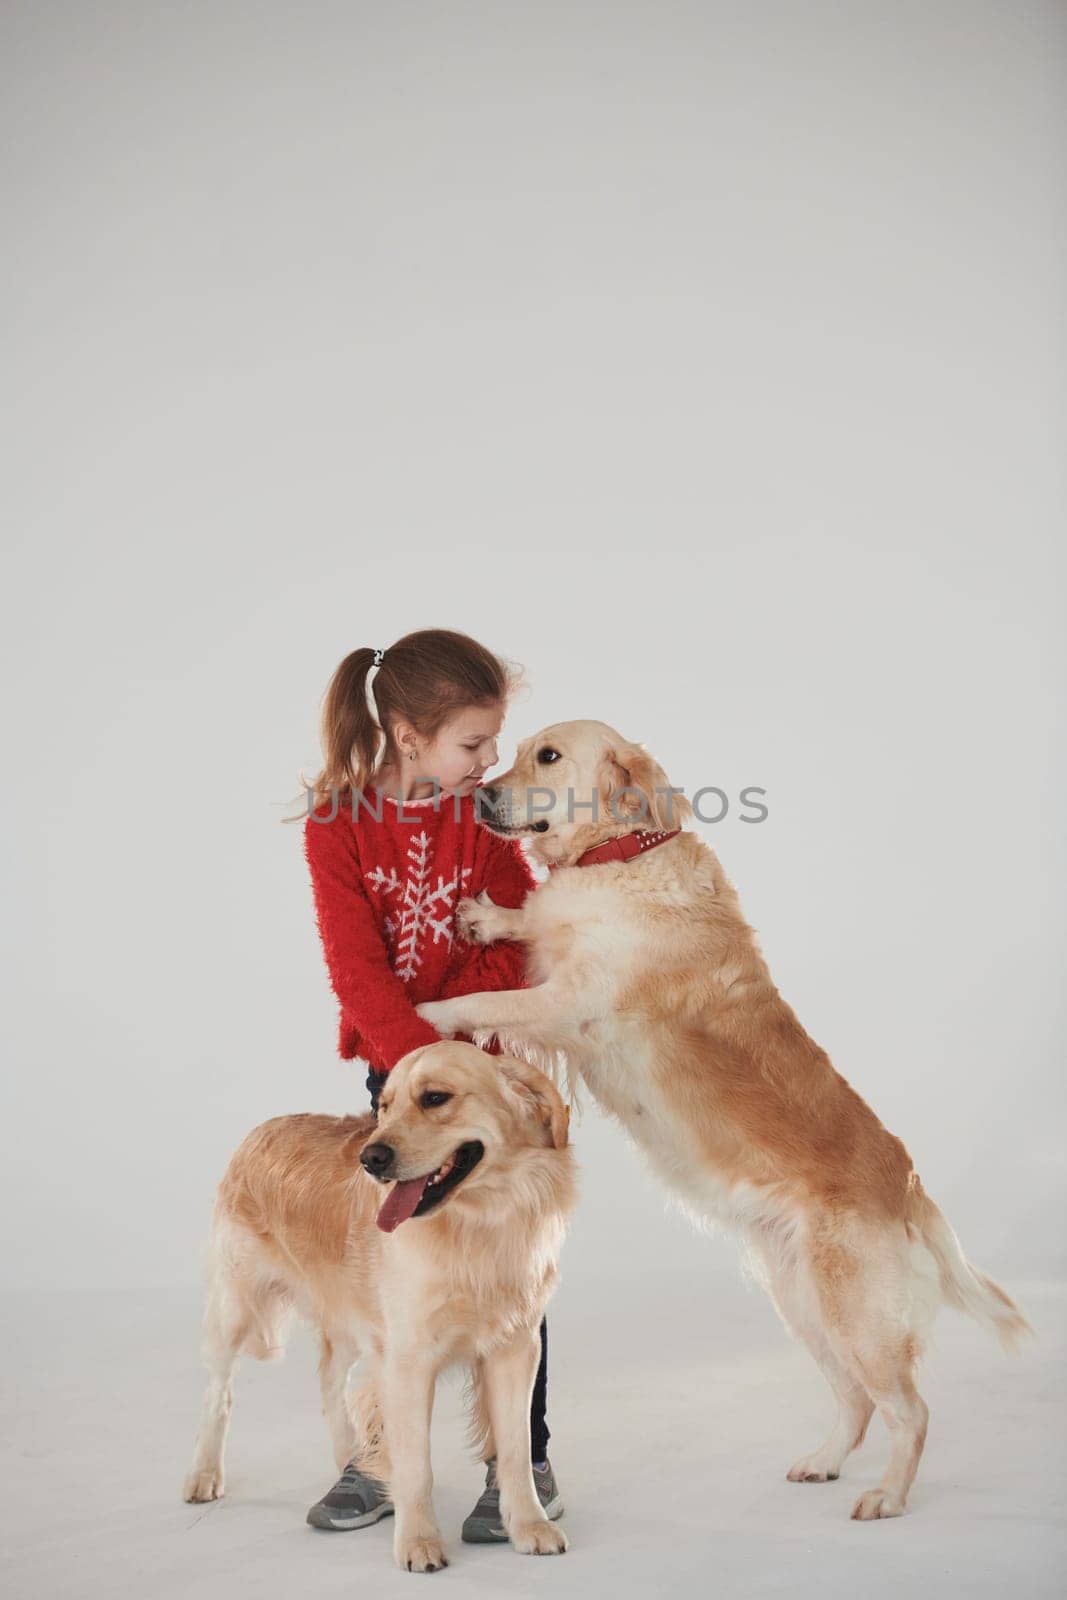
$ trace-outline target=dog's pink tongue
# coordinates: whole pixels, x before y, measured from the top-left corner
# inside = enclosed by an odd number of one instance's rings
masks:
[[[410,1180],[397,1181],[377,1214],[377,1226],[384,1232],[391,1233],[404,1221],[411,1217],[423,1195],[428,1179],[428,1175]]]

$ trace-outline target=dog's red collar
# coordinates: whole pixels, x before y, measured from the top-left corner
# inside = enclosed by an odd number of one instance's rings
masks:
[[[642,854],[676,836],[681,832],[680,827],[670,831],[664,830],[655,831],[643,830],[612,838],[586,851],[571,865],[580,867],[614,861],[624,862]],[[565,864],[561,863],[549,863],[549,871],[553,870]]]

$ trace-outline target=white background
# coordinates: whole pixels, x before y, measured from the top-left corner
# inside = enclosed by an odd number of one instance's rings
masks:
[[[936,1375],[957,1420],[935,1422],[909,1516],[879,1549],[925,1551],[970,1594],[1026,1569],[1030,1593],[1053,1581],[1051,1384],[1063,1260],[1062,746],[1054,737],[1062,651],[1065,10],[1042,4],[269,4],[9,5],[4,9],[9,550],[4,602],[8,947],[2,1189],[16,1484],[32,1526],[54,1526],[48,1476],[65,1446],[111,1505],[136,1503],[146,1553],[198,1515],[174,1503],[194,1420],[200,1256],[215,1182],[245,1131],[281,1111],[362,1109],[364,1068],[342,1062],[301,848],[299,773],[317,771],[319,700],[346,652],[428,625],[461,628],[527,669],[500,751],[550,720],[597,716],[649,746],[676,785],[766,788],[768,821],[701,827],[736,884],[784,998],[911,1153],[972,1257],[1045,1317],[1041,1350],[1013,1364],[946,1313],[959,1353]],[[874,1481],[885,1432],[822,1498],[780,1481],[825,1418],[819,1376],[739,1280],[732,1247],[691,1233],[614,1130],[592,1115],[577,1127],[585,1199],[569,1240],[553,1331],[549,1413],[575,1548],[566,1567],[533,1563],[538,1587],[606,1586],[619,1540],[636,1540],[614,1588],[670,1546],[707,1577],[745,1515],[734,1592],[800,1582],[795,1554],[766,1544],[764,1523],[849,1553],[851,1491]],[[284,1427],[316,1497],[331,1468],[308,1366],[290,1407],[275,1372],[249,1374],[234,1432],[231,1500],[200,1523],[217,1576],[246,1501],[264,1551],[284,1526],[296,1582],[363,1569],[390,1583],[385,1529],[337,1543],[303,1537],[301,1486],[277,1451]],[[157,1474],[95,1413],[140,1417],[119,1329],[144,1364]],[[59,1595],[86,1576],[61,1540],[45,1583],[31,1532],[16,1550],[21,1592]],[[706,1571],[687,1515],[667,1540],[663,1507],[724,1505],[726,1473],[744,1504],[723,1518]],[[949,1431],[959,1462],[958,1560],[937,1562],[936,1529],[949,1523],[934,1451]],[[121,1594],[126,1521],[96,1511],[101,1583]],[[459,1546],[447,1583],[504,1561],[510,1586],[535,1582],[528,1564]],[[681,1463],[697,1393],[718,1450]],[[720,1433],[757,1345],[770,1365]],[[820,1592],[853,1582],[848,1568],[814,1562]],[[450,1475],[460,1518],[476,1484],[468,1464]],[[196,1546],[184,1539],[186,1591],[204,1593]],[[218,1593],[253,1592],[251,1570],[237,1566]],[[685,1371],[674,1424],[660,1385]],[[266,1501],[247,1493],[250,1474],[274,1471]],[[950,1389],[953,1366],[974,1385],[974,1404]]]

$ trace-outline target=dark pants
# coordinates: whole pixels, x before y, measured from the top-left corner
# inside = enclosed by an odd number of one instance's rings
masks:
[[[531,1431],[531,1459],[535,1462],[545,1461],[550,1433],[546,1420],[547,1392],[547,1321],[543,1317],[540,1326],[540,1358],[532,1394],[530,1419]],[[372,1110],[377,1114],[379,1096],[387,1075],[371,1069],[366,1080],[366,1085],[371,1097]]]

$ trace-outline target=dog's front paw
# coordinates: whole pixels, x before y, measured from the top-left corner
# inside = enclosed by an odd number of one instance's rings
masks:
[[[489,943],[499,936],[494,927],[499,920],[496,907],[487,891],[482,891],[477,898],[466,898],[460,901],[455,911],[455,924],[461,935],[471,941],[483,944]]]
[[[398,1533],[394,1540],[394,1558],[401,1569],[412,1572],[431,1572],[439,1570],[448,1565],[440,1535],[432,1534],[402,1536]]]
[[[222,1468],[205,1468],[191,1470],[183,1485],[183,1499],[187,1502],[196,1503],[209,1502],[221,1498],[225,1491]]]
[[[461,1018],[457,1014],[452,1002],[447,1000],[422,1002],[415,1007],[416,1013],[424,1020],[428,1022],[445,1038],[452,1038],[456,1032],[464,1031]]]
[[[544,1555],[564,1553],[568,1547],[567,1537],[562,1528],[547,1519],[521,1524],[511,1530],[510,1539],[513,1546],[519,1553]]]

